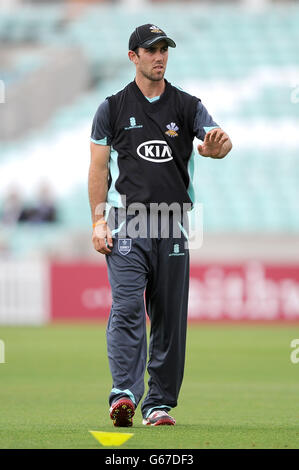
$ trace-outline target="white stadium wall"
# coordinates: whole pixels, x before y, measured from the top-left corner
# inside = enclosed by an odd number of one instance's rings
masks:
[[[50,318],[49,287],[51,281],[49,277],[49,267],[47,262],[38,260],[34,261],[0,261],[0,324],[5,325],[41,325],[47,323]]]

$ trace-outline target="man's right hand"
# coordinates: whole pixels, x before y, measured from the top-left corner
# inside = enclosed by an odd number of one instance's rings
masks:
[[[112,234],[106,222],[102,219],[101,219],[93,229],[92,240],[95,250],[101,253],[102,254],[107,254],[107,255],[111,253],[111,249],[108,247],[112,248],[113,244]]]

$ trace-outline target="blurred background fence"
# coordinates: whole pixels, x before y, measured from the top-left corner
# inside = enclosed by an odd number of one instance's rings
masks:
[[[108,318],[110,294],[103,257],[93,250],[91,242],[91,222],[87,190],[87,176],[89,161],[89,140],[92,120],[98,106],[105,97],[121,89],[134,78],[134,69],[127,57],[128,37],[137,25],[150,22],[163,28],[177,42],[177,48],[170,51],[166,79],[199,97],[217,122],[231,137],[234,147],[226,159],[219,161],[197,157],[195,165],[196,199],[203,204],[204,235],[202,248],[191,252],[191,281],[189,317],[193,320],[299,320],[299,27],[299,6],[297,1],[170,1],[54,1],[2,1],[0,8],[0,324],[40,324],[59,319],[95,319]]]

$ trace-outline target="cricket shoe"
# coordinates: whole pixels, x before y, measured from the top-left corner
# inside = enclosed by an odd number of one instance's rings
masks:
[[[148,418],[143,419],[143,424],[146,425],[156,426],[161,425],[175,425],[176,422],[174,418],[169,415],[166,411],[160,410],[154,410],[148,417]]]
[[[133,417],[135,413],[134,406],[133,402],[129,399],[125,398],[122,398],[113,403],[109,410],[110,414],[110,418],[111,418],[115,427],[131,427],[133,424]]]

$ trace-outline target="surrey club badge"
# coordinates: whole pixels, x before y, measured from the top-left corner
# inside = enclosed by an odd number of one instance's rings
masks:
[[[164,133],[170,137],[174,137],[178,136],[177,130],[178,131],[179,129],[175,122],[172,122],[166,126],[168,130]]]
[[[131,250],[132,244],[132,240],[130,239],[118,239],[118,249],[119,253],[123,255],[127,255]]]

